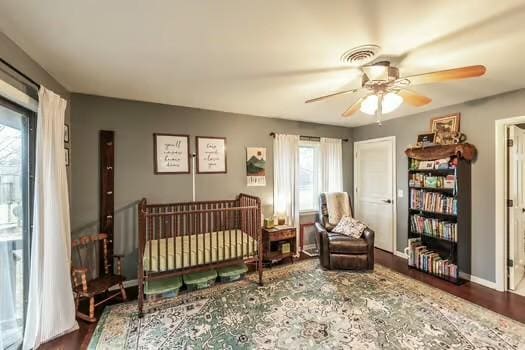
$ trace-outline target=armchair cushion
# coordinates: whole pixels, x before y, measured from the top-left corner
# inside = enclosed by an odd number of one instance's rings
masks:
[[[368,254],[368,244],[366,240],[362,238],[354,239],[356,238],[351,238],[345,235],[334,233],[328,233],[329,241],[329,250],[331,253],[348,254]]]
[[[326,207],[328,215],[328,222],[332,225],[337,225],[344,216],[352,216],[350,207],[348,194],[345,192],[333,192],[331,193],[324,193],[326,203]]]
[[[349,216],[343,216],[335,228],[332,229],[332,232],[339,233],[350,237],[356,239],[361,237],[364,231],[367,227],[365,224]]]

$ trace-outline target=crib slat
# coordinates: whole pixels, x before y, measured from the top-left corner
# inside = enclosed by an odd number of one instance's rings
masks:
[[[153,255],[152,254],[152,245],[153,227],[153,217],[148,217],[149,225],[148,223],[149,231],[149,240],[148,238],[149,246],[149,271],[152,271],[152,259]]]

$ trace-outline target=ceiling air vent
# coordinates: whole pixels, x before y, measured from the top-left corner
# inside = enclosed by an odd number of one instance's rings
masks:
[[[346,64],[349,64],[353,66],[362,66],[369,63],[375,59],[380,51],[380,47],[376,45],[363,45],[356,47],[345,52],[341,57],[341,61]]]

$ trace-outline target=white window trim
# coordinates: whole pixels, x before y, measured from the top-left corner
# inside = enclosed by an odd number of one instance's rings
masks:
[[[4,81],[4,80],[0,79],[0,96],[1,96],[17,104],[34,112],[37,112],[38,108],[38,104],[37,100],[36,100],[20,90]]]
[[[317,188],[316,188],[319,193],[320,189],[320,175],[321,177],[320,170],[320,144],[318,141],[300,140],[299,144],[299,148],[304,147],[308,147],[315,148],[316,152],[314,162],[318,164],[317,174],[314,179],[317,183]],[[314,208],[300,209],[299,211],[300,215],[309,215],[318,213],[318,207]],[[317,201],[313,203],[317,203],[317,207],[319,205]],[[300,205],[300,199],[299,202]],[[299,161],[300,163],[300,158]]]

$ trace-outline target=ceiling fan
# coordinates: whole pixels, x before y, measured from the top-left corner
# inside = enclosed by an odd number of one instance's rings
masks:
[[[366,91],[366,95],[360,98],[350,106],[347,110],[342,113],[342,117],[350,117],[359,110],[370,115],[376,115],[378,124],[381,125],[381,120],[382,114],[390,113],[396,109],[404,102],[412,106],[417,107],[423,106],[429,104],[432,100],[425,96],[419,94],[407,88],[417,85],[427,84],[482,76],[486,71],[485,65],[477,65],[432,72],[416,75],[404,77],[399,77],[399,69],[391,65],[389,61],[382,61],[369,65],[361,66],[362,76],[361,88],[342,91],[319,97],[307,100],[305,103],[321,101],[332,97],[359,92]]]

